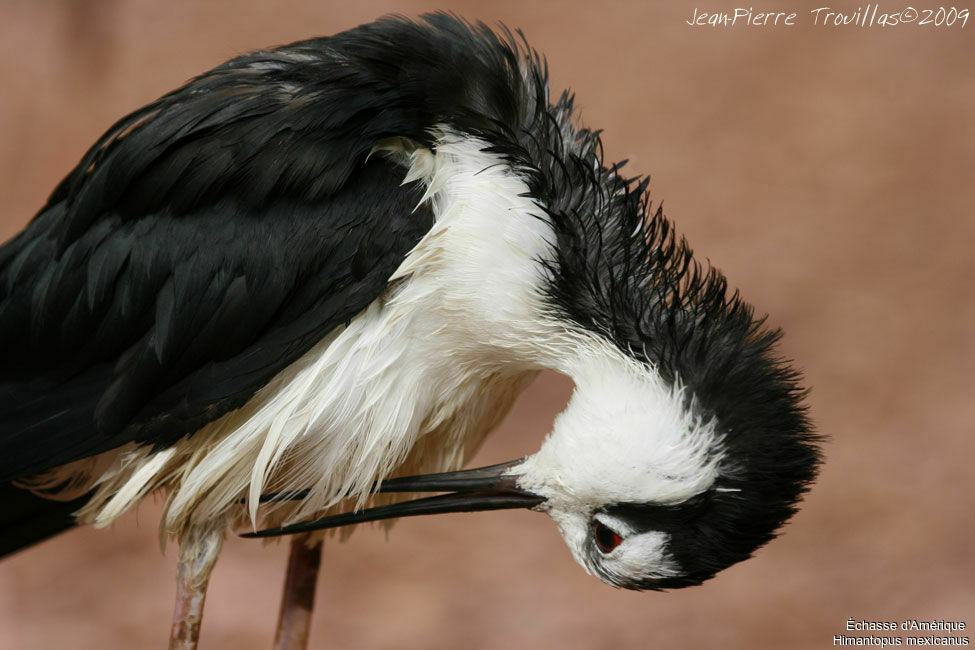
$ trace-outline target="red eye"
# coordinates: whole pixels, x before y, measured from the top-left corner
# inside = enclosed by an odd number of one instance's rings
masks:
[[[622,538],[614,531],[598,521],[594,521],[593,528],[593,535],[597,545],[603,553],[609,553],[614,549],[622,542]]]

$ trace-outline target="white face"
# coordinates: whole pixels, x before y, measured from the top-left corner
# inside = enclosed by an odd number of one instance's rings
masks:
[[[677,562],[667,551],[669,535],[661,531],[639,531],[623,520],[604,512],[587,511],[583,509],[551,508],[546,510],[555,522],[576,560],[586,571],[615,586],[623,586],[652,579],[659,579],[681,576],[681,570]]]
[[[682,392],[667,387],[651,370],[628,364],[592,361],[575,377],[576,389],[565,411],[557,418],[552,432],[539,451],[511,472],[519,476],[517,485],[548,499],[538,508],[550,514],[577,561],[589,572],[616,586],[626,586],[648,579],[678,577],[682,570],[668,551],[669,534],[660,530],[638,530],[633,524],[605,510],[618,504],[677,505],[713,487],[721,458],[720,443],[712,421],[704,421],[686,412]]]

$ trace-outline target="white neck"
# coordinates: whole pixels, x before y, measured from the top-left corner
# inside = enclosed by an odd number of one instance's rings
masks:
[[[666,384],[654,369],[629,359],[607,342],[593,336],[564,361],[564,372],[574,380],[576,388],[567,407],[558,417],[552,431],[538,452],[529,458],[521,469],[523,486],[550,498],[554,504],[563,496],[595,505],[620,502],[677,503],[705,490],[714,483],[722,457],[720,436],[716,433],[714,420],[704,420],[688,408],[683,389]],[[566,496],[565,485],[573,486],[574,493]]]

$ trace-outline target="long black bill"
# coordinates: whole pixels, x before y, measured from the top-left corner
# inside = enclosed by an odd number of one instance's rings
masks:
[[[246,538],[281,536],[398,517],[457,512],[468,512],[520,508],[534,508],[546,499],[516,486],[517,476],[504,474],[524,461],[520,460],[475,469],[390,479],[381,483],[374,491],[380,493],[423,492],[451,492],[445,494],[330,516],[311,521],[242,534]],[[261,501],[275,501],[301,499],[308,492],[296,491],[263,496]]]

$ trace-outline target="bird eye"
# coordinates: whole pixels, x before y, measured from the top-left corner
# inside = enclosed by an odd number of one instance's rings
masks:
[[[608,527],[598,521],[594,521],[593,526],[593,536],[597,545],[603,553],[609,553],[619,545],[622,541],[622,537]]]

